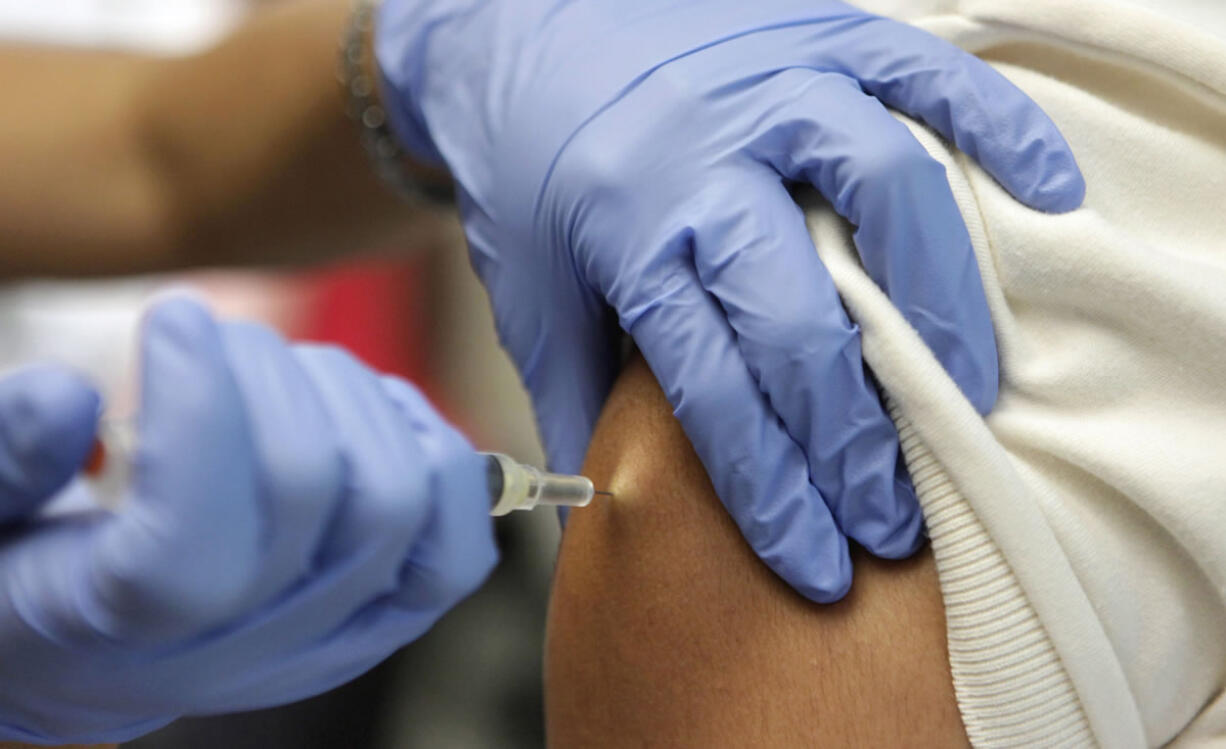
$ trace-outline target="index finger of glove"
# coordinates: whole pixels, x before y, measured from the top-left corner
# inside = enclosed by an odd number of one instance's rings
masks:
[[[916,497],[899,465],[898,433],[881,404],[861,357],[859,329],[847,318],[834,284],[811,242],[802,213],[774,173],[763,167],[724,183],[736,188],[713,188],[708,215],[696,224],[696,263],[703,286],[715,296],[727,316],[746,364],[789,434],[806,455],[812,480],[826,501],[841,531],[878,556],[897,558],[913,553],[919,541],[922,519]]]
[[[631,309],[621,310],[622,318],[659,381],[685,431],[708,472],[718,495],[748,542],[767,565],[806,597],[819,602],[831,602],[842,598],[851,586],[852,570],[847,545],[818,489],[812,483],[804,451],[791,437],[748,369],[723,310],[702,287],[694,268],[681,261],[650,293],[637,300]]]
[[[789,178],[810,182],[829,200],[837,212],[856,225],[855,242],[865,269],[917,331],[978,410],[985,414],[995,403],[999,385],[999,367],[993,327],[973,247],[941,164],[930,156],[901,122],[844,76],[794,69],[778,73],[762,85],[761,95],[778,104],[748,146],[751,152]]]
[[[480,586],[494,566],[498,557],[490,514],[491,499],[487,483],[485,459],[477,455],[464,437],[442,417],[417,389],[403,380],[388,376],[381,380],[391,401],[412,424],[423,452],[433,467],[429,489],[434,507],[427,525],[410,551],[401,570],[401,590],[394,598],[395,604],[407,610],[437,618]]]
[[[1032,99],[984,61],[923,30],[888,19],[875,18],[866,23],[848,24],[820,43],[821,66],[832,67],[855,79],[864,90],[891,106],[926,122],[977,162],[1017,199],[1038,210],[1061,213],[1079,207],[1084,199],[1085,183],[1069,144],[1049,117]]]

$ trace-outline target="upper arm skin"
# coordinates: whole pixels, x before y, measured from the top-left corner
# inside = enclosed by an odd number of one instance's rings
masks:
[[[697,747],[740,746],[954,746],[967,744],[956,704],[948,665],[943,608],[932,557],[927,550],[907,562],[883,562],[858,553],[855,558],[856,579],[851,594],[838,605],[818,606],[797,595],[755,557],[722,507],[648,368],[638,359],[623,373],[597,428],[584,470],[600,488],[616,492],[615,498],[572,513],[562,545],[549,616],[546,658],[546,706],[549,743],[553,747],[640,746]]]

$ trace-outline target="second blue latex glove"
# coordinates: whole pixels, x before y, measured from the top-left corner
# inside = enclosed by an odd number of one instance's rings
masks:
[[[60,370],[36,370],[0,382],[0,510],[9,524],[0,537],[0,739],[44,744],[99,743],[131,739],[182,716],[242,711],[296,701],[340,685],[370,668],[422,633],[484,580],[496,561],[483,461],[410,385],[375,373],[338,349],[288,345],[265,327],[217,322],[195,302],[173,299],[150,312],[142,339],[142,404],[132,489],[119,511],[36,518],[31,511],[81,467],[95,435],[98,399],[88,385]]]
[[[1064,138],[1034,103],[987,65],[929,34],[837,2],[814,0],[594,0],[560,3],[544,0],[386,0],[376,31],[377,53],[395,128],[419,158],[447,164],[456,180],[473,261],[490,293],[500,334],[532,394],[551,463],[564,472],[577,470],[617,365],[605,305],[634,339],[663,387],[727,509],[759,556],[788,582],[814,601],[836,601],[852,584],[847,537],[883,557],[908,556],[922,541],[922,516],[901,460],[897,435],[862,361],[858,329],[848,318],[787,188],[791,182],[811,184],[857,228],[855,240],[865,267],[913,325],[980,411],[988,412],[997,397],[998,366],[992,326],[971,243],[942,169],[886,109],[887,104],[922,120],[974,158],[1019,199],[1043,211],[1065,211],[1079,206],[1085,186]]]

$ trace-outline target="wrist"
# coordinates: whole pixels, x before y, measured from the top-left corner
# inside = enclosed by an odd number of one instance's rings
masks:
[[[358,129],[358,135],[374,169],[384,183],[403,196],[415,201],[425,197],[428,202],[450,203],[452,199],[452,183],[444,163],[423,129],[412,123],[398,122],[395,91],[382,75],[375,56],[374,42],[377,5],[373,0],[356,0],[346,31],[341,42],[341,55],[338,75],[346,98],[347,113]]]

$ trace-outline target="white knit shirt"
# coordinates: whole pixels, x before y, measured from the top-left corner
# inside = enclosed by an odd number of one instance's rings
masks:
[[[934,0],[932,13],[911,2],[907,20],[982,56],[1038,102],[1067,136],[1088,182],[1085,207],[1064,216],[1045,215],[1023,207],[969,160],[926,130],[909,123],[931,153],[944,163],[975,246],[995,322],[1002,361],[1001,401],[986,421],[978,417],[915,334],[861,269],[851,247],[848,227],[820,205],[810,211],[815,240],[864,336],[864,354],[887,391],[930,528],[946,604],[951,664],[963,719],[976,746],[1099,744],[1114,747],[1226,743],[1226,298],[1226,37],[1136,4],[1088,0]]]

